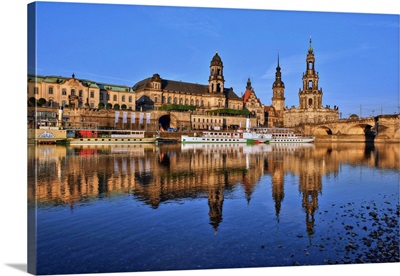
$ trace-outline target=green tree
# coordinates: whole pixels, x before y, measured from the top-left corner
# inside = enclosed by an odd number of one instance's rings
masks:
[[[40,98],[37,102],[38,105],[42,106],[46,104],[46,99],[42,98]]]

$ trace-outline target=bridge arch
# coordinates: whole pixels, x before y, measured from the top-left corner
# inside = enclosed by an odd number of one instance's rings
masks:
[[[332,130],[327,126],[320,126],[316,128],[313,133],[314,137],[315,136],[332,135]]]
[[[169,128],[178,128],[178,119],[174,116],[168,113],[169,114],[164,114],[159,117],[158,121],[160,130],[166,130]]]
[[[352,135],[371,135],[373,132],[373,126],[369,124],[357,124],[348,129],[347,134]]]

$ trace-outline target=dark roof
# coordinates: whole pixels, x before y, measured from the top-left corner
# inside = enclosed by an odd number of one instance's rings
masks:
[[[170,91],[183,92],[197,94],[203,94],[207,93],[208,89],[208,85],[205,85],[190,83],[178,81],[168,80],[162,79],[162,89]]]
[[[161,79],[161,90],[179,93],[189,93],[196,94],[200,95],[208,93],[208,85],[197,84],[179,81]],[[152,78],[147,78],[138,82],[132,87],[134,91],[138,91],[143,90],[147,88],[151,88],[150,83]],[[241,100],[241,98],[235,94],[232,88],[225,88],[224,93],[228,99],[234,99]]]

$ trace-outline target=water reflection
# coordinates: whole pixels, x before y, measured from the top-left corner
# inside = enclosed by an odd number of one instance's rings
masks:
[[[341,144],[279,144],[250,146],[237,144],[166,145],[96,146],[50,146],[28,147],[28,196],[31,204],[36,199],[37,204],[46,206],[69,205],[73,208],[75,204],[99,198],[129,194],[144,204],[156,209],[164,202],[196,198],[207,198],[209,221],[216,234],[223,219],[223,210],[224,200],[227,195],[232,195],[235,190],[243,190],[245,200],[250,204],[254,190],[262,178],[270,181],[271,195],[274,202],[275,216],[279,222],[282,203],[285,197],[286,178],[296,177],[305,217],[304,222],[309,236],[314,233],[315,213],[318,209],[318,202],[323,190],[323,177],[336,177],[344,164],[357,166],[362,165],[382,169],[399,170],[399,144],[386,144],[371,146],[357,143]]]

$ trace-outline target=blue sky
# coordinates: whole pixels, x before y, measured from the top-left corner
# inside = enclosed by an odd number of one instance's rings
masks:
[[[298,92],[302,85],[302,75],[306,67],[305,59],[311,36],[320,80],[319,84],[323,91],[323,105],[338,106],[343,118],[353,113],[364,116],[396,113],[399,109],[399,15],[332,12],[317,12],[224,8],[201,8],[157,6],[39,2],[37,8],[37,74],[71,76],[74,72],[76,77],[95,81],[132,86],[138,81],[158,73],[162,78],[202,84],[208,83],[210,61],[217,50],[224,64],[225,87],[232,87],[239,96],[245,91],[247,77],[251,79],[253,88],[264,105],[271,105],[272,89],[279,51],[282,78],[286,86],[285,93],[287,106],[298,106]]]

